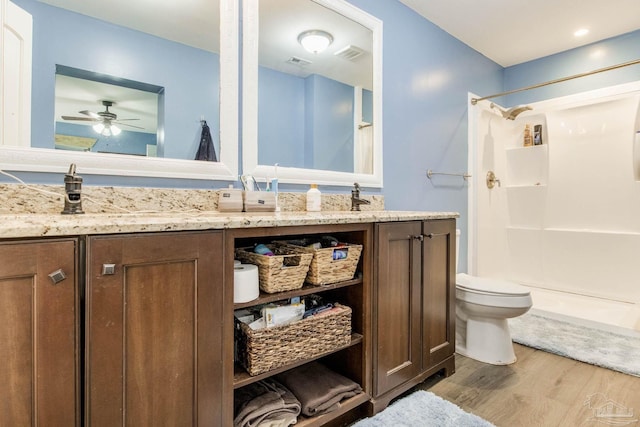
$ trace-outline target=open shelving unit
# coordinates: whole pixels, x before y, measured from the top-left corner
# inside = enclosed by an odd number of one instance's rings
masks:
[[[313,236],[331,235],[343,242],[359,244],[363,247],[354,278],[331,284],[318,286],[306,283],[299,289],[273,293],[260,292],[259,297],[252,301],[233,304],[233,311],[241,309],[313,294],[320,294],[328,299],[350,307],[352,311],[351,321],[352,325],[351,339],[348,344],[303,360],[296,361],[257,375],[250,375],[239,362],[234,362],[232,379],[234,391],[248,385],[300,366],[313,361],[318,361],[360,385],[363,392],[341,403],[337,410],[320,416],[309,418],[300,415],[296,425],[306,427],[323,425],[357,410],[370,399],[370,366],[366,356],[369,352],[370,304],[369,304],[372,268],[371,261],[373,228],[371,224],[341,224],[335,225],[295,226],[289,227],[242,229],[229,230],[226,243],[228,248],[246,247],[256,243],[269,243],[275,240],[285,240]],[[233,275],[226,282],[226,289],[233,289]],[[232,259],[227,259],[229,271],[232,271]],[[229,319],[229,325],[233,325],[233,319]]]

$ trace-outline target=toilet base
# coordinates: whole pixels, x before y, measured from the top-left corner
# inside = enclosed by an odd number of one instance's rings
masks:
[[[456,336],[456,352],[462,355],[484,363],[496,365],[507,365],[516,362],[516,357],[514,351],[507,320],[506,319],[484,318],[480,319],[468,318],[464,321],[458,318]]]

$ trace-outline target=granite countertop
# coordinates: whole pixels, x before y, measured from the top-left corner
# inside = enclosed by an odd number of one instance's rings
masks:
[[[45,236],[66,236],[165,231],[268,227],[361,223],[456,218],[460,215],[455,212],[389,211],[388,210],[355,212],[347,211],[301,212],[225,213],[214,211],[154,213],[137,212],[120,214],[116,213],[71,215],[51,214],[8,214],[0,215],[0,238],[40,237]]]

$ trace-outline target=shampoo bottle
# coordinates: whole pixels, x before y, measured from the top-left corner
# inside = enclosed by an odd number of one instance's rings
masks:
[[[543,141],[542,140],[542,125],[535,125],[534,128],[533,144],[536,145],[542,145]]]
[[[307,191],[306,196],[306,210],[310,212],[316,212],[321,211],[321,193],[317,187],[317,184],[311,184],[311,188]]]
[[[528,124],[525,125],[524,134],[524,139],[523,144],[525,147],[532,146],[533,144],[533,138],[531,132],[531,126]]]

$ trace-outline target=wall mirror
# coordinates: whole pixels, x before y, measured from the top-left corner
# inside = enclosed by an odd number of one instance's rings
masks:
[[[280,182],[352,186],[354,182],[371,187],[382,187],[382,21],[342,0],[244,0],[243,8],[243,172],[261,178],[273,178],[277,172]],[[323,51],[316,47],[303,47],[305,36],[325,43]]]
[[[115,175],[236,181],[238,172],[237,98],[238,78],[238,3],[233,0],[197,0],[184,3],[156,2],[150,12],[148,2],[141,0],[112,0],[108,5],[80,0],[2,0],[3,34],[2,55],[4,63],[19,63],[1,79],[4,92],[17,100],[3,104],[2,122],[4,130],[0,144],[0,168],[20,171],[65,172],[71,163],[76,163],[80,174]],[[80,137],[59,131],[67,124],[80,124],[82,120],[65,120],[61,117],[99,117],[104,118],[107,111],[116,114],[122,125],[121,135],[86,135],[97,143],[78,142]],[[145,151],[133,152],[115,140],[130,131],[152,126],[157,128],[149,131],[156,144],[145,144]],[[203,120],[209,125],[218,161],[194,161],[199,144]],[[31,18],[30,40],[17,39],[12,26],[16,9],[25,12]],[[131,88],[154,95],[143,103],[138,93],[118,91]],[[107,95],[102,88],[87,90],[95,82],[108,83],[112,86]],[[148,105],[155,109],[155,124],[147,124]],[[27,87],[28,93],[12,91],[11,87]],[[27,44],[31,44],[31,53],[21,50]],[[20,111],[26,102],[29,106],[28,112]],[[83,143],[97,148],[87,150]],[[23,77],[31,72],[28,82]],[[170,26],[165,20],[172,17]],[[17,56],[25,61],[14,61]]]

